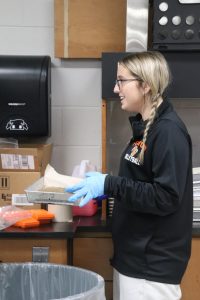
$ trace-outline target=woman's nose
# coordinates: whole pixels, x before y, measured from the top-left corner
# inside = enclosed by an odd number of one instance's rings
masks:
[[[117,84],[115,84],[113,91],[115,93],[119,93],[119,88]]]

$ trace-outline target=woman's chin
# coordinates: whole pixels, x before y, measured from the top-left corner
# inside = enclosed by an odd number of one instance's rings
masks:
[[[127,109],[127,105],[125,103],[121,102],[121,109],[126,111]]]

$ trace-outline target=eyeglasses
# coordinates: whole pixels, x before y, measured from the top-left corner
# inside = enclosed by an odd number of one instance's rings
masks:
[[[135,79],[137,78],[133,79],[116,79],[115,83],[118,87],[119,89],[123,86],[123,82],[139,81],[141,80],[139,79]]]

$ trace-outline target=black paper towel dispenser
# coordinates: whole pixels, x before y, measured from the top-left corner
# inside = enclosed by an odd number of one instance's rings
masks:
[[[51,58],[48,56],[11,56],[1,55],[0,58],[0,136],[5,137],[42,137],[50,135],[51,119]]]

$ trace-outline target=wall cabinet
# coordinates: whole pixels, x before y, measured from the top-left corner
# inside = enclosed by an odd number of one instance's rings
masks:
[[[61,58],[101,58],[102,52],[118,52],[125,51],[126,27],[126,0],[54,0],[55,28],[55,56]]]

